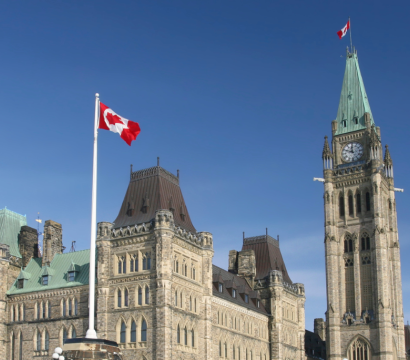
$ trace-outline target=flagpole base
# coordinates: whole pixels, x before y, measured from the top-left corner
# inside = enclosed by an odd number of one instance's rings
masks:
[[[86,334],[85,338],[88,339],[97,339],[97,335],[95,330],[93,329],[88,329],[86,333]]]
[[[74,338],[72,339],[66,339],[61,352],[62,357],[67,360],[93,360],[97,359],[104,360],[119,360],[123,359],[123,355],[117,343],[112,341],[101,339]]]

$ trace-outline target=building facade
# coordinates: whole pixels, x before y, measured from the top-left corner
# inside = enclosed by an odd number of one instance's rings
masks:
[[[393,172],[393,164],[387,145],[385,149],[384,158],[380,130],[375,124],[359,67],[357,53],[347,52],[346,66],[337,117],[332,123],[332,139],[330,147],[326,136],[323,154],[324,177],[325,241],[327,296],[326,329],[327,358],[356,360],[385,359],[405,359],[404,332],[400,253]]]
[[[281,254],[278,240],[266,235],[243,239],[242,250],[230,250],[228,271],[213,265],[213,238],[210,232],[197,232],[192,222],[179,185],[179,178],[160,167],[155,167],[130,173],[130,182],[117,218],[112,222],[98,223],[97,246],[96,313],[97,337],[117,341],[126,359],[215,359],[256,360],[279,359],[304,360],[305,316],[304,312],[305,296],[303,284],[292,282]],[[47,221],[44,228],[43,253],[39,258],[37,243],[37,231],[26,226],[24,221],[2,238],[0,265],[1,275],[8,280],[2,283],[0,316],[0,351],[9,360],[50,359],[54,348],[62,345],[67,338],[84,337],[88,326],[88,302],[89,250],[63,253],[62,226],[54,221]],[[13,213],[8,211],[3,227],[11,228]]]

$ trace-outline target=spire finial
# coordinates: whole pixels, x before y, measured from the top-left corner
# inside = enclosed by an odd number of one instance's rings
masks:
[[[157,165],[159,168],[160,164],[160,157],[157,157]]]
[[[177,176],[179,180],[179,169],[177,169]]]

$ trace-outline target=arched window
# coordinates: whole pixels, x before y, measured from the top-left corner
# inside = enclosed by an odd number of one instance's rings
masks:
[[[371,358],[371,351],[370,347],[367,342],[359,338],[358,338],[351,344],[347,352],[347,356],[349,360],[370,360]]]
[[[21,332],[20,331],[19,340],[19,360],[23,360],[23,336]]]
[[[117,294],[117,307],[119,307],[119,309],[122,305],[122,294],[121,289],[118,289]]]
[[[233,345],[232,350],[232,359],[235,360],[235,354],[236,356],[235,351],[235,345]]]
[[[194,329],[192,329],[191,336],[191,341],[192,347],[195,347],[195,336]]]
[[[196,314],[197,310],[197,301],[195,297],[194,302],[194,311]]]
[[[148,253],[146,253],[147,261],[147,270],[150,270],[151,268],[151,255]]]
[[[63,346],[66,341],[68,336],[68,335],[67,331],[64,327],[63,330],[63,336],[62,338],[63,342]]]
[[[138,254],[132,254],[130,257],[130,272],[138,272]]]
[[[15,320],[15,313],[14,309],[16,309],[12,306],[10,310],[11,312],[11,322],[14,322]]]
[[[348,197],[349,214],[351,216],[353,216],[354,212],[353,207],[353,196],[351,193]]]
[[[185,276],[187,276],[187,266],[185,263]]]
[[[227,354],[228,350],[227,347],[227,343],[225,341],[224,346],[224,354],[225,358],[227,358]]]
[[[194,281],[196,278],[196,271],[194,267],[192,270],[192,277]]]
[[[147,324],[145,320],[143,318],[141,328],[141,340],[142,342],[146,342],[147,340]]]
[[[142,305],[142,287],[138,287],[138,305]]]
[[[248,352],[246,347],[245,352],[245,356],[246,360],[248,360]]]
[[[178,306],[178,295],[176,290],[175,293],[175,306]]]
[[[75,298],[74,303],[74,315],[78,315],[78,302],[77,298]]]
[[[370,211],[371,208],[370,203],[370,193],[368,192],[366,192],[366,211]]]
[[[147,306],[150,302],[149,288],[147,285],[145,288],[145,303]]]
[[[219,356],[222,357],[222,344],[220,340],[219,343]]]
[[[39,351],[41,350],[41,334],[39,330],[37,330],[36,343],[36,350]]]
[[[133,320],[131,324],[131,342],[136,342],[136,324],[134,320]]]
[[[72,310],[72,299],[69,299],[68,302],[69,306],[68,315],[71,316],[73,315]],[[120,304],[119,307],[121,306]]]
[[[63,314],[63,317],[67,316],[66,315],[66,302],[63,298],[62,303],[63,311],[62,309]]]
[[[120,335],[120,343],[125,343],[126,339],[126,326],[124,322],[121,322]]]
[[[183,294],[181,291],[180,296],[180,307],[183,308]]]
[[[189,310],[192,311],[192,298],[190,295],[189,304]]]
[[[180,341],[180,327],[178,324],[177,329],[177,342],[179,345]]]
[[[11,349],[10,353],[11,351],[10,357],[11,355],[11,360],[14,360],[15,348],[15,337],[14,333],[12,333],[11,337],[10,341],[11,339]]]
[[[179,264],[178,260],[176,260],[175,265],[175,270],[177,274],[179,271]]]
[[[50,302],[47,302],[47,318],[51,318],[51,306]]]
[[[368,234],[366,233],[364,233],[361,238],[361,250],[370,250],[370,238]]]
[[[127,307],[128,307],[129,298],[128,297],[128,290],[129,289],[125,288],[124,293],[124,306]]]
[[[76,331],[74,327],[72,327],[71,339],[72,338],[76,338],[77,336],[76,335]]]
[[[352,239],[349,239],[349,252],[353,252],[353,243]]]
[[[188,345],[188,333],[187,328],[185,325],[184,332],[184,345]]]
[[[45,330],[45,337],[44,350],[49,350],[49,334],[47,330]]]
[[[361,213],[361,197],[360,193],[357,193],[356,196],[356,205],[357,213]]]
[[[343,196],[340,196],[339,199],[339,213],[340,217],[344,216],[345,214],[344,200]]]
[[[40,303],[36,303],[37,307],[37,319],[40,319]]]

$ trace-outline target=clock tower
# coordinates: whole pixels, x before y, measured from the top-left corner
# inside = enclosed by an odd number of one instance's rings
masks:
[[[347,52],[345,71],[337,116],[332,123],[331,147],[326,136],[323,152],[324,180],[325,240],[327,298],[326,322],[327,332],[326,338],[328,359],[371,360],[390,360],[405,359],[404,329],[402,295],[401,269],[393,172],[393,164],[387,144],[383,153],[380,128],[376,126],[365,89],[358,62],[357,53],[354,49],[353,53]]]

